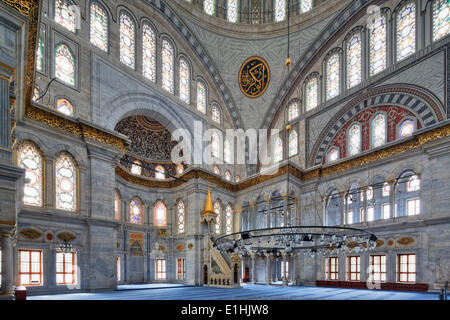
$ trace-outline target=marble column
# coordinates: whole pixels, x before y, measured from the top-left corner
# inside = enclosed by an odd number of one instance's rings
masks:
[[[284,268],[282,268],[283,272],[282,277],[283,285],[288,285],[288,281],[286,269],[287,265],[287,254],[283,254],[282,257],[282,263],[284,264]]]
[[[397,213],[396,210],[396,193],[398,185],[397,181],[392,181],[394,182],[390,182],[390,193],[389,197],[390,201],[390,219],[395,218],[396,218]]]
[[[270,252],[265,254],[266,260],[266,282],[267,284],[271,284],[272,280],[271,273],[272,269],[271,266],[272,260]]]
[[[11,145],[10,133],[11,127],[10,103],[9,96],[9,79],[8,79],[0,75],[0,147],[4,149],[9,149]]]
[[[13,288],[14,284],[14,271],[13,260],[14,262],[13,253],[13,249],[11,237],[10,233],[3,232],[1,235],[1,241],[2,247],[1,245],[2,262],[1,295],[12,295]]]
[[[274,257],[275,269],[275,282],[278,282],[279,280],[279,276],[278,278],[279,273],[278,268],[279,270],[278,265],[279,259],[278,257]]]
[[[288,224],[288,205],[289,199],[288,195],[286,195],[282,197],[283,199],[283,210],[284,214],[283,225],[285,228]]]
[[[290,281],[294,286],[295,284],[295,254],[293,254],[290,256],[290,260],[289,269],[290,267],[289,274]]]
[[[247,224],[249,225],[248,227],[249,229],[247,230],[255,230],[256,228],[256,206],[257,208],[256,202],[252,202],[250,205],[251,211],[250,209],[250,214],[248,218],[249,223]]]
[[[255,254],[251,254],[251,283],[256,283],[256,258]]]

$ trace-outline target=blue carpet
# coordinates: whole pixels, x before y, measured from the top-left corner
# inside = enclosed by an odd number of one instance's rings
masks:
[[[207,287],[172,287],[131,290],[122,290],[113,292],[99,293],[85,293],[58,295],[37,296],[29,297],[29,300],[438,300],[438,294],[424,293],[365,290],[332,288],[300,287],[279,287],[255,285],[245,285],[240,289],[211,288]]]

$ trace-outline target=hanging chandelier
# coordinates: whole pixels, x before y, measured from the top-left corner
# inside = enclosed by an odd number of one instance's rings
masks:
[[[377,245],[377,238],[375,234],[367,230],[354,228],[331,226],[292,226],[288,227],[281,227],[251,230],[231,234],[217,237],[212,239],[214,248],[229,254],[237,253],[241,256],[249,255],[270,253],[278,255],[283,254],[293,254],[297,253],[310,255],[313,257],[317,255],[323,256],[340,254],[341,253],[358,253],[375,249]]]

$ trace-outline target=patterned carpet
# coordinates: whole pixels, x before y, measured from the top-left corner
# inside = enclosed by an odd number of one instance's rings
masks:
[[[380,291],[331,288],[299,287],[285,287],[253,285],[246,285],[239,289],[230,289],[199,287],[174,287],[169,285],[164,288],[159,287],[135,290],[132,285],[127,289],[113,292],[99,293],[84,293],[47,296],[39,296],[29,297],[29,300],[439,300],[438,294],[424,293]]]

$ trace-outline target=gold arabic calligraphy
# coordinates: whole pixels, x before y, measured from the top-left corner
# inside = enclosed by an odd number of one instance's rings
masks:
[[[252,57],[245,62],[242,67],[239,76],[239,81],[241,89],[245,95],[251,98],[255,98],[260,96],[264,93],[268,86],[270,79],[270,71],[268,66],[266,62],[262,59],[258,57]]]

